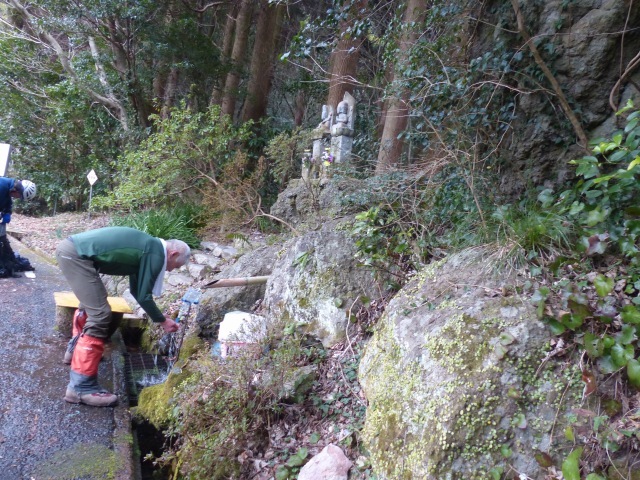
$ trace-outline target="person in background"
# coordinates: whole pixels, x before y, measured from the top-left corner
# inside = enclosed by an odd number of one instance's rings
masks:
[[[71,403],[81,403],[92,406],[114,406],[117,402],[117,396],[103,389],[98,382],[98,367],[103,354],[105,341],[114,333],[118,325],[113,320],[106,289],[100,277],[101,274],[128,276],[130,292],[152,321],[161,325],[166,333],[178,331],[178,325],[168,316],[163,314],[152,297],[161,295],[165,271],[171,271],[186,264],[190,255],[190,248],[185,242],[178,240],[162,240],[135,229],[126,227],[105,227],[70,236],[58,245],[56,255],[59,267],[79,301],[79,307],[73,318],[73,336],[68,345],[64,361],[71,364],[70,379],[64,399]]]
[[[29,200],[35,197],[36,193],[36,185],[32,182],[28,180],[21,180],[5,177],[0,177],[0,268],[5,273],[1,276],[12,276],[13,272],[16,267],[16,257],[10,245],[6,232],[7,226],[11,219],[13,208],[13,199]]]

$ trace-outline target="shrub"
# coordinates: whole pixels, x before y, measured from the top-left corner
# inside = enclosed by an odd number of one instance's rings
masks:
[[[147,210],[142,212],[129,214],[121,216],[112,216],[110,223],[113,226],[124,226],[138,229],[153,236],[165,239],[178,239],[183,241],[193,248],[199,247],[200,241],[197,234],[198,229],[203,227],[203,222],[192,205],[184,204],[170,209],[161,209]]]

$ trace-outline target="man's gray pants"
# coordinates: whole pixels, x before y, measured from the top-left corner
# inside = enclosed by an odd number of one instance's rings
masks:
[[[107,340],[113,334],[118,325],[112,325],[111,308],[107,299],[108,295],[106,289],[92,260],[80,257],[73,242],[69,239],[65,239],[57,246],[56,255],[58,265],[80,303],[80,307],[87,312],[87,321],[83,332],[90,336]]]

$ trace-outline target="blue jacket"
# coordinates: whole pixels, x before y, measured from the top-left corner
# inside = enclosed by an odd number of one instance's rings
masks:
[[[9,195],[12,188],[13,188],[15,183],[15,179],[6,177],[0,177],[0,214],[7,213],[12,213],[13,198]]]

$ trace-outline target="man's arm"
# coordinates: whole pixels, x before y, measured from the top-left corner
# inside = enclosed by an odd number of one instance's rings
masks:
[[[152,321],[158,323],[165,322],[166,318],[158,307],[153,298],[152,291],[153,285],[149,280],[145,281],[138,275],[130,275],[130,292]]]

